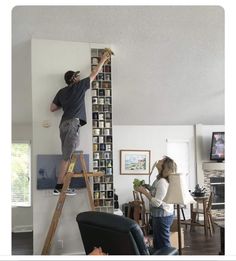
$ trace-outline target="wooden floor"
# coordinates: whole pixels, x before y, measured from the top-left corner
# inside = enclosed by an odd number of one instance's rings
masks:
[[[33,232],[25,232],[23,233],[12,233],[12,255],[33,255]]]
[[[195,229],[195,231],[190,231],[189,226],[184,232],[184,240],[185,246],[182,251],[184,255],[218,255],[220,250],[220,232],[219,228],[215,226],[215,234],[211,237],[206,238],[204,234],[204,230],[200,227]],[[12,255],[33,255],[33,232],[28,232],[26,233],[12,233]]]
[[[209,237],[205,237],[204,232],[204,228],[202,227],[197,227],[193,230],[195,231],[190,231],[190,227],[188,225],[188,228],[183,227],[184,229],[184,239],[185,245],[182,251],[183,256],[184,255],[219,255],[221,248],[220,235],[220,231],[219,227],[215,226],[215,232],[212,237],[208,236]]]

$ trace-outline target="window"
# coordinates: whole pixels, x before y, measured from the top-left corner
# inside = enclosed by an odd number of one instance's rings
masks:
[[[11,184],[12,198],[12,206],[30,207],[31,205],[31,184],[30,179],[31,173],[30,168],[31,170],[30,164],[31,160],[30,159],[30,143],[23,142],[21,143],[13,143],[12,146],[12,163],[11,161],[12,167],[12,180]]]

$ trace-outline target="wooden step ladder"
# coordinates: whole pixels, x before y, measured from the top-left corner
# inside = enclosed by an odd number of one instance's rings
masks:
[[[83,152],[82,151],[79,155],[81,165],[82,169],[82,173],[74,173],[74,170],[77,159],[78,154],[73,154],[71,158],[67,172],[64,178],[63,188],[62,189],[56,206],[52,220],[50,225],[44,245],[42,252],[42,255],[48,255],[51,247],[52,241],[54,237],[56,230],[62,211],[66,196],[66,192],[69,187],[71,180],[72,176],[74,178],[79,178],[83,177],[85,181],[86,187],[88,194],[89,201],[91,209],[93,212],[95,210],[93,198],[89,180],[89,177],[99,177],[104,175],[104,173],[98,172],[87,172],[86,162],[85,161]]]

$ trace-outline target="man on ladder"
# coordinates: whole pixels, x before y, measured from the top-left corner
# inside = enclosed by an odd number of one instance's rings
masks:
[[[63,157],[60,164],[59,174],[58,178],[57,183],[53,192],[54,195],[60,195],[61,189],[62,191],[64,177],[67,172],[68,166],[72,155],[78,145],[79,141],[79,128],[87,123],[86,120],[86,116],[85,101],[84,99],[86,90],[88,90],[92,81],[94,80],[104,64],[110,57],[112,52],[106,49],[105,50],[96,68],[91,72],[89,77],[80,80],[80,71],[67,71],[64,76],[65,81],[68,86],[65,87],[59,90],[53,100],[50,107],[50,111],[53,112],[58,110],[62,108],[64,112],[61,119],[59,127],[60,131],[60,135],[62,152]],[[75,191],[68,189],[65,195],[76,195]]]

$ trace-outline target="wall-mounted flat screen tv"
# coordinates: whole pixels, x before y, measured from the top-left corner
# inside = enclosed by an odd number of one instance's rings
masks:
[[[221,162],[225,160],[225,132],[213,132],[212,135],[211,145],[210,160],[216,160],[217,162]]]

